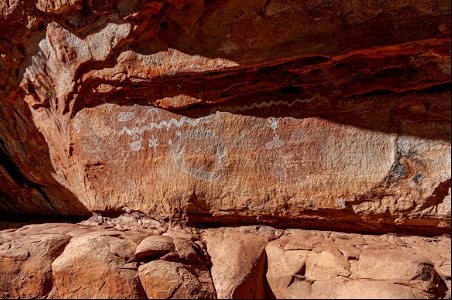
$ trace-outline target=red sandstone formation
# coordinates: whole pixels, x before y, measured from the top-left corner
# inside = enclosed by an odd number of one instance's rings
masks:
[[[246,226],[238,228],[196,229],[170,229],[160,236],[156,232],[157,228],[144,230],[137,227],[131,232],[87,222],[83,225],[52,223],[26,226],[18,229],[0,231],[0,298],[149,298],[153,299],[182,298],[221,298],[286,298],[346,298],[397,298],[401,299],[426,298],[450,298],[450,237],[437,237],[400,236],[389,234],[379,236],[296,229],[281,230],[263,226]],[[171,247],[162,252],[162,240]],[[144,247],[148,251],[140,252]]]
[[[0,0],[0,217],[9,214],[67,218],[94,216],[88,225],[48,224],[23,227],[17,223],[0,222],[0,245],[0,297],[78,298],[82,297],[171,298],[251,298],[450,297],[451,160],[450,89],[450,1],[440,0],[365,0],[102,0]]]

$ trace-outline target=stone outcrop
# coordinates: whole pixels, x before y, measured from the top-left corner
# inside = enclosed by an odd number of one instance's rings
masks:
[[[0,298],[415,298],[450,298],[451,162],[451,45],[451,2],[444,0],[365,1],[361,0],[36,0],[0,0]]]
[[[48,223],[41,225],[31,225],[22,227],[18,229],[10,229],[2,230],[0,236],[0,298],[41,298],[51,292],[53,285],[52,264],[56,258],[60,256],[70,240],[73,236],[89,232],[91,229],[83,227],[66,224],[58,224]]]
[[[431,255],[436,247],[445,249],[450,240],[426,239],[417,240],[410,237],[399,237],[390,235],[376,237],[361,235],[324,232],[313,232],[298,230],[288,230],[282,237],[269,243],[266,248],[268,260],[267,279],[270,287],[276,298],[296,298],[300,299],[325,298],[334,298],[347,299],[360,298],[405,299],[429,297],[429,293],[436,293],[436,297],[444,297],[448,290],[447,284],[442,278],[447,278],[448,271],[444,272],[450,263],[445,252],[436,257]]]
[[[266,295],[263,276],[265,267],[265,247],[269,240],[274,237],[274,232],[268,232],[268,234],[257,234],[251,230],[236,230],[233,228],[228,228],[224,230],[213,230],[207,231],[203,237],[206,241],[207,249],[211,258],[212,264],[211,274],[216,290],[218,299],[263,299]]]
[[[138,277],[135,270],[136,264],[127,262],[132,257],[138,242],[144,236],[136,235],[131,233],[127,234],[111,230],[90,233],[79,236],[73,237],[61,255],[52,263],[53,281],[53,289],[50,296],[58,299],[67,298],[143,298],[138,283]]]
[[[1,98],[0,119],[0,210],[20,213],[87,216],[94,212],[113,217],[124,211],[137,211],[159,219],[185,222],[190,225],[213,224],[269,224],[274,226],[369,232],[413,232],[438,235],[450,229],[450,1],[301,1],[205,1],[197,0],[121,1],[18,1],[0,1],[0,67]]]
[[[450,258],[451,243],[449,237],[425,237],[388,234],[382,235],[365,235],[335,232],[294,229],[282,230],[264,226],[252,226],[232,228],[202,229],[188,228],[180,229],[172,228],[157,236],[153,230],[138,232],[130,229],[116,230],[110,226],[86,222],[79,224],[47,223],[0,231],[0,298],[149,298],[153,299],[186,298],[220,299],[317,298],[323,299],[346,298],[403,298],[407,299],[444,298],[450,297]],[[137,259],[133,255],[145,246],[151,248],[150,240],[172,242],[171,252],[150,253]]]

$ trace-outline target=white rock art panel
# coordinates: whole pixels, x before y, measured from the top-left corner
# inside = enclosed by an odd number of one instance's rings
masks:
[[[249,105],[241,105],[243,106],[238,105],[231,108],[231,107],[226,108],[227,111],[233,113],[248,111],[257,110],[274,106],[282,106],[289,107],[289,108],[297,104],[308,103],[312,102],[315,98],[309,98],[305,99],[295,99],[294,101],[290,101],[280,100],[276,101],[272,100],[268,101],[256,102]],[[221,110],[225,109],[225,107],[220,107],[219,110]],[[213,110],[210,112],[214,112],[217,110]]]
[[[212,131],[207,129],[200,129],[184,131],[202,124],[206,124],[211,123],[212,115],[194,119],[184,116],[179,118],[170,116],[175,115],[169,112],[155,108],[151,108],[141,117],[131,112],[120,112],[117,117],[119,122],[130,122],[122,127],[119,132],[120,136],[124,135],[132,137],[129,143],[131,153],[135,153],[147,149],[151,149],[152,153],[162,152],[158,146],[165,144],[165,147],[169,147],[169,152],[164,153],[164,155],[171,154],[177,167],[183,172],[202,180],[211,181],[217,179],[222,173],[227,163],[227,155],[225,147],[219,135]],[[133,126],[133,125],[141,124],[141,126]]]
[[[227,164],[228,159],[226,149],[220,137],[211,130],[192,130],[180,135],[174,146],[173,151],[174,159],[177,165],[182,171],[201,179],[209,181],[218,179],[223,172]],[[212,159],[213,157],[213,161],[209,162],[205,160]]]
[[[94,113],[85,113],[84,119],[77,121],[78,126],[73,134],[85,135],[81,140],[94,142],[88,149],[97,151],[99,145],[108,150],[103,154],[103,160],[112,157],[112,165],[118,161],[125,162],[129,168],[149,168],[149,182],[187,174],[203,181],[214,181],[222,177],[226,180],[243,183],[249,188],[258,188],[259,181],[277,183],[309,191],[326,187],[339,191],[345,182],[356,182],[365,190],[383,178],[390,166],[393,155],[393,139],[386,134],[369,133],[364,130],[318,118],[299,119],[291,117],[274,117],[266,118],[221,112],[199,118],[189,118],[162,109],[145,107],[136,105],[126,108],[115,105],[106,106],[102,115]],[[273,105],[293,105],[294,102],[269,101],[252,105],[265,107]],[[99,134],[96,125],[109,126],[109,133]],[[375,156],[390,164],[375,164]],[[95,139],[85,137],[89,132],[99,137]],[[253,174],[260,174],[258,180],[248,179]],[[343,195],[339,192],[336,198]]]
[[[158,143],[158,139],[153,135],[152,134],[152,138],[148,140],[149,144],[147,145],[152,148],[155,153],[156,151],[156,150],[159,144]]]
[[[158,123],[153,122],[141,127],[134,127],[130,130],[128,127],[124,127],[121,132],[121,134],[134,135],[142,134],[148,131],[155,129],[162,129],[164,128],[169,131],[173,127],[177,128],[181,128],[185,124],[191,125],[193,127],[199,124],[207,121],[210,117],[210,116],[194,119],[184,116],[179,119],[172,118],[168,120],[163,120]]]
[[[130,150],[135,152],[136,151],[141,151],[139,150],[143,149],[142,144],[142,139],[139,140],[135,141],[134,141],[130,143],[129,142],[130,148]]]
[[[275,118],[270,118],[268,127],[270,127],[273,131],[273,137],[272,141],[266,143],[265,145],[268,150],[270,150],[282,147],[285,143],[285,142],[281,140],[279,136],[275,131],[278,128],[279,124],[278,120]]]
[[[118,121],[121,122],[133,121],[134,124],[145,124],[140,126],[135,126],[131,128],[124,125],[120,132],[120,135],[127,135],[132,136],[133,141],[129,143],[131,152],[137,152],[146,148],[143,144],[143,135],[149,132],[156,132],[149,138],[147,138],[147,146],[152,149],[153,152],[156,153],[161,140],[157,131],[163,129],[169,131],[172,129],[178,129],[186,125],[194,127],[200,124],[208,122],[211,116],[194,119],[184,116],[177,118],[169,118],[162,120],[162,115],[171,115],[171,113],[155,108],[151,108],[145,112],[144,116],[134,119],[135,114],[132,112],[120,112],[118,115]],[[168,145],[172,145],[172,139],[170,138],[167,142]]]
[[[118,120],[119,122],[123,122],[128,121],[133,119],[134,115],[134,113],[132,112],[120,112],[118,115]]]

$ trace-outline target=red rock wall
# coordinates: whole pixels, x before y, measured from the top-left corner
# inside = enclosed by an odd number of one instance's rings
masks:
[[[181,1],[0,1],[0,76],[2,105],[0,109],[0,211],[56,215],[88,215],[93,211],[105,214],[118,214],[124,211],[139,211],[159,218],[187,222],[192,225],[264,223],[276,226],[375,232],[397,231],[436,234],[450,231],[450,5],[449,1]]]

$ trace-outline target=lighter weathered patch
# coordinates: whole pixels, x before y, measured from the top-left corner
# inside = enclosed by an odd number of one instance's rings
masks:
[[[129,120],[133,119],[134,115],[134,113],[132,112],[120,112],[118,115],[118,121],[121,122],[129,121]]]
[[[227,162],[227,152],[221,138],[212,131],[208,130],[194,130],[181,135],[178,140],[174,145],[173,154],[176,164],[182,171],[203,180],[210,181],[218,179],[223,172]],[[212,141],[215,146],[215,159],[216,171],[211,171],[198,167],[191,167],[187,165],[186,160],[187,154],[185,150],[185,144],[190,142],[190,139],[194,140],[193,145],[198,146],[197,140],[207,140]]]
[[[157,146],[158,148],[159,143],[158,145],[158,139],[154,137],[156,136],[152,135],[152,138],[148,140],[149,144],[149,147],[151,147],[155,153]]]
[[[134,152],[138,151],[142,149],[142,141],[140,138],[140,140],[129,143],[131,151],[135,151]]]
[[[160,129],[165,128],[169,130],[174,126],[178,128],[182,127],[184,124],[188,124],[194,127],[199,124],[205,122],[209,120],[211,116],[201,117],[203,118],[192,119],[185,116],[179,119],[172,118],[168,120],[164,120],[158,123],[153,122],[141,127],[135,127],[131,129],[125,127],[121,130],[120,134],[135,135],[142,134],[147,131],[154,129]]]
[[[216,109],[212,109],[211,113],[212,112],[214,112],[219,109],[223,109],[228,111],[229,112],[233,113],[246,111],[259,109],[263,108],[267,108],[273,106],[285,106],[290,108],[291,107],[297,104],[308,103],[312,102],[315,98],[310,98],[306,99],[294,99],[296,100],[290,102],[282,100],[276,101],[270,100],[272,101],[266,101],[254,103],[250,104],[252,105],[237,106],[231,107],[233,108],[221,107]]]
[[[279,125],[279,123],[277,119],[275,118],[270,118],[269,123],[269,127],[273,130],[277,129]]]
[[[346,203],[345,199],[341,198],[339,198],[335,200],[335,204],[337,208],[343,209],[346,208],[346,204],[344,203]]]
[[[280,135],[275,135],[274,137],[273,135],[273,140],[269,142],[268,141],[265,145],[268,150],[270,150],[282,147],[285,143],[285,142],[280,139],[279,136]]]

